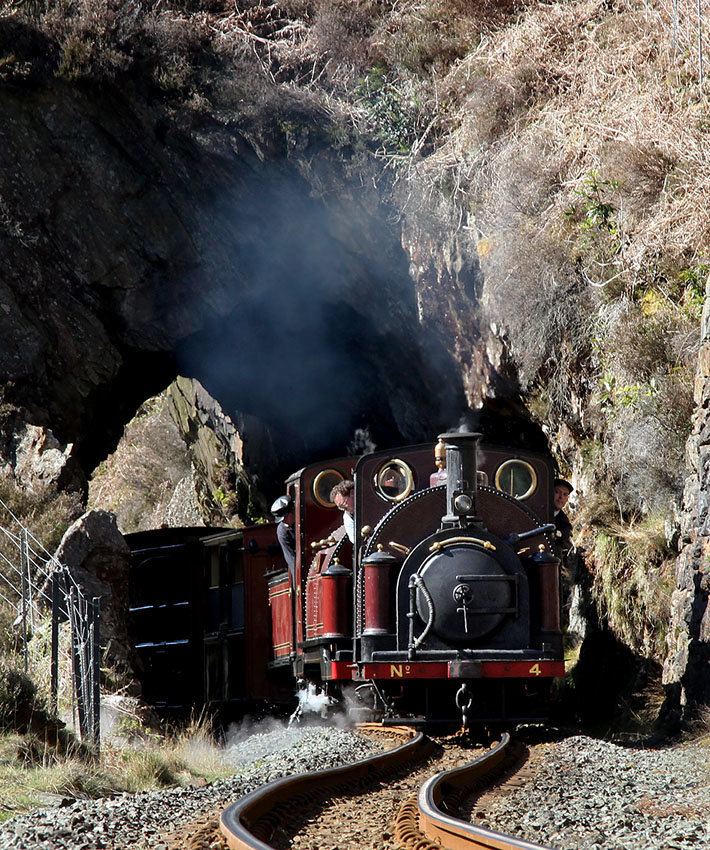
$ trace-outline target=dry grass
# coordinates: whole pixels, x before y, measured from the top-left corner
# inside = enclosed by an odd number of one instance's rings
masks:
[[[517,23],[483,42],[452,70],[447,80],[449,92],[465,92],[462,101],[467,113],[436,157],[453,158],[464,170],[475,197],[482,199],[477,225],[484,234],[499,230],[512,219],[535,213],[535,207],[516,198],[510,183],[511,168],[525,151],[540,149],[540,139],[554,155],[538,158],[548,176],[543,182],[548,204],[543,216],[532,222],[532,239],[547,231],[560,241],[570,238],[565,214],[588,175],[595,172],[621,183],[615,195],[622,246],[612,266],[629,290],[642,281],[661,256],[683,268],[707,242],[707,225],[702,212],[710,185],[710,178],[703,166],[709,150],[705,124],[710,116],[706,104],[697,102],[692,55],[671,51],[669,27],[658,12],[647,13],[644,4],[617,3],[613,10],[598,0],[581,3],[560,3],[531,8]],[[497,104],[496,119],[481,126],[479,116],[490,103],[492,90]],[[682,11],[685,39],[693,35],[687,5]]]
[[[3,715],[4,691],[0,696],[0,820],[48,803],[47,794],[67,798],[97,798],[126,791],[137,792],[218,780],[233,774],[236,769],[224,759],[224,750],[215,741],[210,724],[205,718],[191,722],[185,728],[143,732],[139,735],[129,735],[130,729],[124,729],[125,736],[103,741],[100,764],[89,758],[77,757],[78,749],[61,751],[47,743],[47,737],[38,726],[30,732],[23,723],[19,732],[13,729],[13,719],[17,713],[9,704]],[[33,702],[37,697],[32,683],[21,675],[14,678],[13,693],[19,694],[22,703]]]
[[[665,636],[670,614],[671,595],[674,587],[674,558],[666,545],[664,517],[657,515],[637,522],[621,524],[597,535],[591,556],[594,567],[593,593],[601,615],[624,644],[643,657],[662,663],[666,653]]]

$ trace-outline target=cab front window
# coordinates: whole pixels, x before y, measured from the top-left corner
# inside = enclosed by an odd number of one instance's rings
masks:
[[[402,501],[414,490],[414,475],[410,465],[398,459],[392,459],[382,465],[375,476],[375,489],[380,496],[388,501],[395,502]]]

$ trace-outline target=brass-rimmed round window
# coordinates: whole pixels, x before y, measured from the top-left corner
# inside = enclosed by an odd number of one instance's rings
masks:
[[[400,459],[392,459],[383,464],[375,475],[375,489],[382,498],[392,502],[399,502],[406,498],[414,488],[414,474],[409,465]]]
[[[317,503],[325,507],[333,508],[334,504],[330,498],[330,494],[333,487],[345,479],[344,475],[336,469],[328,468],[318,473],[313,482],[313,494]]]
[[[533,467],[525,461],[517,459],[511,459],[503,463],[497,470],[495,476],[495,484],[498,489],[518,499],[526,499],[534,492],[537,486],[537,476]]]

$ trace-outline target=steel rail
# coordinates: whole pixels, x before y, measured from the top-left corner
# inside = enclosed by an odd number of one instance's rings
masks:
[[[220,830],[231,850],[273,850],[267,842],[288,806],[302,802],[303,806],[317,799],[325,799],[329,793],[342,786],[373,781],[381,775],[415,759],[422,758],[429,752],[432,743],[420,732],[407,742],[397,747],[353,763],[305,774],[278,779],[249,793],[223,810],[220,820]],[[386,731],[412,736],[412,730],[407,728],[389,727]]]
[[[543,846],[497,832],[451,816],[442,810],[446,805],[446,799],[461,793],[472,786],[484,782],[499,771],[504,761],[508,758],[511,740],[506,732],[499,743],[485,754],[467,765],[437,774],[422,785],[416,798],[416,806],[418,817],[418,830],[409,829],[409,835],[402,835],[404,845],[417,846],[423,850],[428,844],[448,850],[471,850],[478,847],[487,850],[548,850]]]

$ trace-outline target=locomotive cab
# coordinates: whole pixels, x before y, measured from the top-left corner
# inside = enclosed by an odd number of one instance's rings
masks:
[[[295,510],[296,548],[294,575],[285,570],[271,577],[269,586],[272,632],[272,654],[271,669],[283,667],[295,675],[321,681],[334,678],[330,663],[352,661],[352,579],[353,547],[344,532],[341,512],[330,498],[331,489],[340,482],[352,477],[355,461],[349,457],[308,466],[291,476],[286,483],[288,495],[292,498]]]

